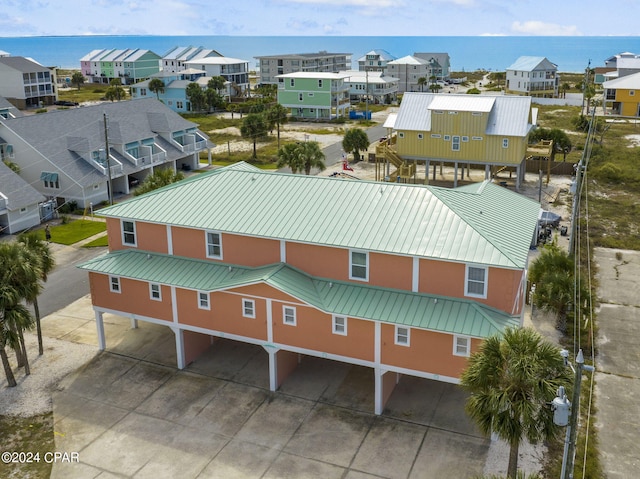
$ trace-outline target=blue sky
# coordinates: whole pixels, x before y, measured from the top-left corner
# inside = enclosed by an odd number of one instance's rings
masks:
[[[359,35],[386,36],[505,35],[586,36],[612,35],[639,36],[640,0],[608,0],[604,2],[592,0],[283,0],[17,0],[0,0],[0,36],[83,35],[87,34],[132,35]]]

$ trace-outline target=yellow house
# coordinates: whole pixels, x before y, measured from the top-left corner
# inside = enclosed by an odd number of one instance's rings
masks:
[[[528,135],[535,123],[531,117],[537,115],[537,109],[531,109],[531,97],[440,94],[424,93],[405,93],[393,127],[397,138],[395,152],[406,162],[425,161],[429,170],[429,163],[452,163],[456,169],[461,164],[485,165],[485,178],[491,177],[491,168],[515,167],[517,188],[524,175],[523,163],[526,156]]]
[[[604,102],[605,114],[610,114],[631,117],[640,117],[640,73],[628,75],[612,80],[604,82],[603,86],[605,90]]]

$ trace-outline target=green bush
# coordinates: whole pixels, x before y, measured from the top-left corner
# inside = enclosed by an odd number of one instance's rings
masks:
[[[61,218],[61,222],[64,226],[65,225],[70,223],[70,217],[66,214],[62,214],[60,218]]]
[[[618,182],[624,179],[624,173],[622,169],[616,165],[611,163],[606,163],[596,170],[597,177],[601,178],[610,182]]]
[[[45,108],[42,108],[38,109],[34,112],[37,114],[43,113],[47,113],[48,110]]]

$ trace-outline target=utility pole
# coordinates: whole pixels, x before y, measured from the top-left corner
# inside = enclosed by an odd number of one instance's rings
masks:
[[[577,426],[582,375],[582,370],[594,372],[595,368],[589,365],[584,365],[584,359],[582,349],[580,349],[575,360],[576,364],[575,370],[568,361],[568,350],[562,350],[561,353],[568,365],[574,369],[575,375],[572,403],[567,401],[563,386],[559,389],[558,396],[553,400],[552,405],[554,412],[554,423],[561,426],[567,426],[561,474],[561,479],[573,479]],[[566,420],[567,409],[570,409],[571,415],[567,425]]]
[[[108,135],[108,118],[106,112],[103,114],[104,118],[104,123],[105,145],[105,151],[106,161],[108,176],[108,190],[109,204],[113,206],[113,197],[112,176],[110,164],[109,144]]]
[[[583,150],[581,158],[577,166],[576,174],[575,189],[572,208],[571,227],[569,239],[568,253],[571,257],[575,250],[576,236],[579,220],[581,192],[583,171],[586,169],[591,152],[593,131],[595,128],[595,108],[593,108],[586,139],[585,146]]]

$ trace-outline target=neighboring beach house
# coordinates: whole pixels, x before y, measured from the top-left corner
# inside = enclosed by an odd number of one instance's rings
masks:
[[[450,57],[448,53],[444,52],[434,53],[436,52],[414,52],[413,56],[425,60],[429,63],[434,76],[437,78],[435,79],[444,81],[449,79],[451,66],[450,65]]]
[[[129,85],[148,78],[160,70],[160,56],[150,50],[142,49],[99,49],[91,52],[81,58],[81,71],[90,83],[98,83],[109,84],[112,79],[119,78],[123,85]]]
[[[445,70],[437,61],[408,55],[407,56],[388,62],[387,71],[388,75],[399,79],[399,93],[410,92],[418,92],[426,88],[419,84],[420,78],[424,78],[429,81],[436,80],[436,81],[448,77],[448,72],[445,76]]]
[[[523,95],[546,98],[554,98],[558,96],[560,78],[557,72],[557,65],[551,62],[546,57],[526,56],[521,56],[510,66],[506,70],[506,94]]]
[[[193,123],[184,119],[154,98],[144,100],[113,102],[79,108],[54,111],[38,115],[31,115],[0,122],[0,137],[13,154],[12,161],[21,168],[21,177],[47,198],[56,199],[59,205],[74,200],[81,208],[109,200],[108,186],[111,179],[114,195],[130,193],[130,184],[141,182],[156,169],[194,169],[198,167],[198,152],[208,150],[208,139]],[[105,153],[106,142],[110,147],[108,158]],[[108,139],[105,138],[105,125],[108,132]]]
[[[367,71],[349,70],[341,73],[348,75],[349,95],[351,100],[365,102],[368,96],[369,102],[379,104],[389,104],[397,100],[398,86],[399,79],[384,75],[383,71]]]
[[[23,113],[14,105],[5,98],[0,95],[0,119],[8,119],[15,118],[23,116]]]
[[[13,156],[6,152],[7,145],[0,137],[0,234],[15,234],[20,231],[36,226],[40,224],[40,213],[39,204],[45,200],[44,196],[37,191],[28,183],[6,165],[3,160],[13,161]]]
[[[160,69],[165,72],[180,72],[186,69],[185,61],[194,60],[211,57],[223,57],[220,53],[212,49],[206,49],[203,47],[192,47],[194,46],[184,47],[176,46],[163,55],[161,59]]]
[[[289,109],[291,116],[302,119],[327,120],[346,116],[350,105],[349,94],[348,73],[299,72],[280,75],[276,78],[283,81],[278,83],[277,100],[279,104]]]
[[[312,73],[313,72],[336,73],[351,69],[351,53],[333,53],[325,51],[317,53],[287,54],[266,56],[261,56],[253,57],[258,60],[260,76],[259,83],[264,84],[278,84],[282,82],[281,75],[286,74],[300,72]]]
[[[381,414],[388,397],[404,375],[457,384],[470,356],[486,338],[522,324],[529,250],[537,225],[540,204],[489,182],[454,189],[266,172],[242,163],[203,174],[102,210],[106,218],[110,253],[80,265],[88,271],[100,349],[106,348],[104,313],[130,318],[134,328],[142,320],[170,328],[175,335],[177,365],[180,370],[210,348],[216,348],[219,338],[262,346],[271,390],[275,391],[308,355],[368,367],[373,375],[376,414]]]
[[[249,70],[248,62],[244,60],[228,57],[207,57],[193,60],[187,60],[183,62],[184,66],[191,70],[197,70],[205,72],[207,77],[211,77],[222,76],[230,85],[230,96],[243,96],[248,95],[250,91]]]
[[[399,168],[406,168],[406,173],[398,172],[403,176],[409,177],[415,173],[415,161],[425,161],[427,173],[431,164],[435,165],[441,162],[455,167],[454,187],[458,180],[459,167],[471,164],[485,166],[485,178],[489,179],[497,169],[512,168],[516,171],[516,189],[520,185],[525,173],[524,162],[526,157],[528,136],[535,124],[536,109],[531,108],[531,97],[455,94],[405,93],[393,125],[389,125],[393,131],[393,137],[380,143],[377,153]]]
[[[387,69],[387,63],[396,59],[397,58],[385,50],[381,49],[376,49],[368,52],[358,59],[358,71],[380,72],[385,73]]]
[[[18,56],[0,56],[0,96],[5,98],[18,109],[25,109],[29,107],[37,107],[41,105],[51,105],[57,100],[56,79],[56,72],[55,68],[46,67],[30,59]]]
[[[207,88],[207,84],[210,79],[203,70],[186,69],[179,72],[160,71],[149,79],[135,84],[130,87],[131,96],[133,100],[148,98],[157,98],[173,111],[180,113],[186,113],[192,111],[191,104],[186,94],[187,86],[191,83],[198,83],[203,90]],[[162,91],[155,93],[149,89],[149,83],[154,78],[158,78],[163,81],[164,85]]]
[[[605,114],[617,115],[627,117],[640,117],[640,73],[636,73],[611,80],[603,82],[604,94],[604,100],[603,105]]]

